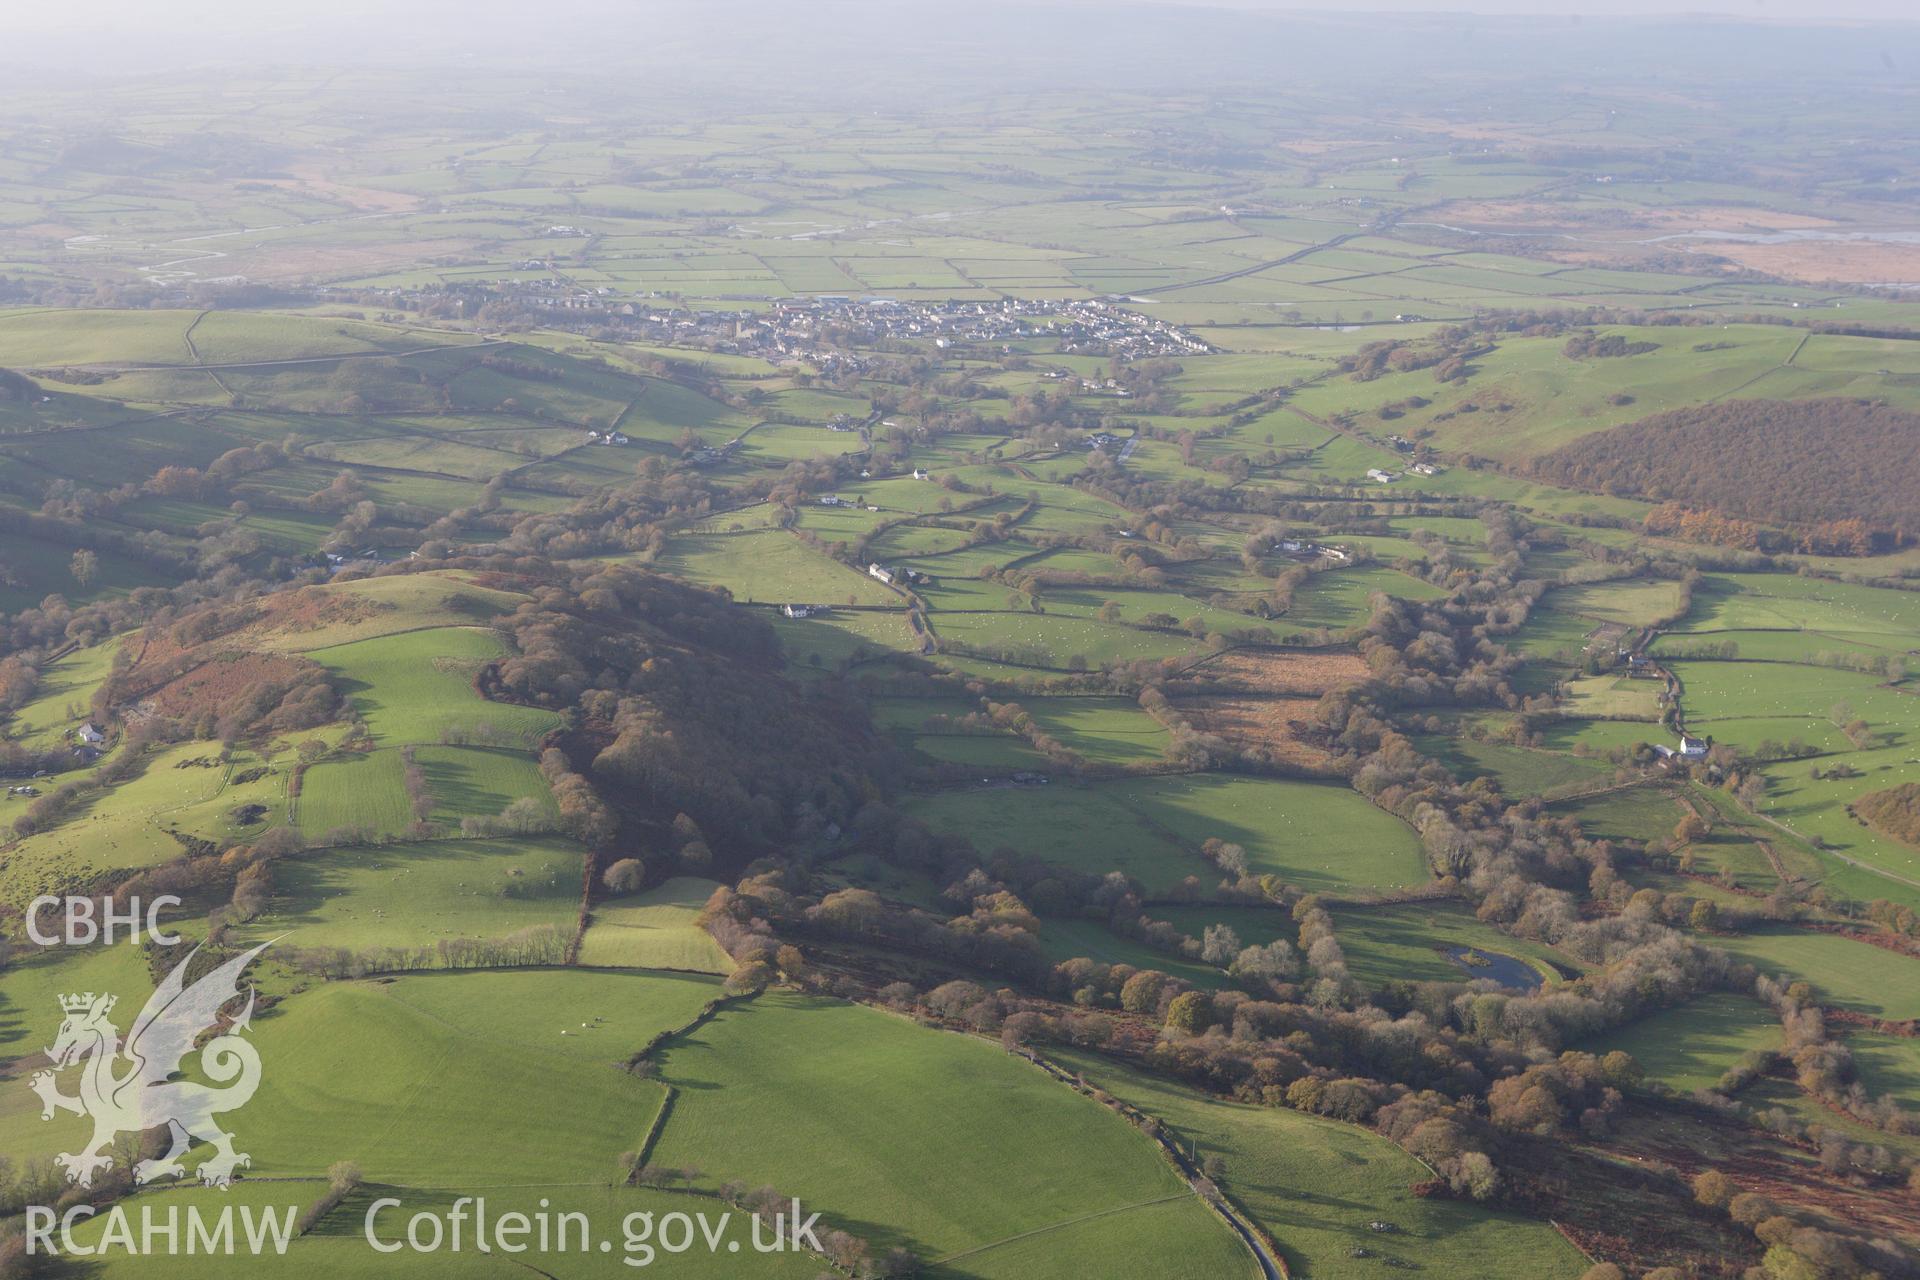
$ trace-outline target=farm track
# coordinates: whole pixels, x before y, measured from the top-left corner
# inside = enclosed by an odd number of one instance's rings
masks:
[[[1913,888],[1920,889],[1920,879],[1915,879],[1839,852],[1831,848],[1816,846],[1820,855],[1831,857],[1853,868],[1889,879]],[[1786,824],[1764,814],[1752,813],[1753,817],[1768,824],[1788,836],[1804,842],[1805,838]]]
[[[1799,883],[1799,878],[1789,873],[1783,860],[1771,841],[1755,837],[1754,843],[1762,852],[1776,876],[1782,885],[1792,885]]]
[[[193,340],[193,331],[210,313],[204,309],[195,318],[183,334],[183,338],[195,365],[204,365],[204,360],[202,354]],[[206,374],[210,379],[231,402],[235,399],[234,392],[216,373],[209,369]]]
[[[1920,889],[1920,880],[1845,854],[1821,844],[1815,844],[1816,857],[1823,856],[1831,857],[1851,868],[1882,877],[1912,888]],[[1679,678],[1664,668],[1660,668],[1669,683],[1671,706],[1675,714],[1675,728],[1682,733],[1686,733],[1682,696],[1684,689]],[[1802,843],[1813,843],[1785,823],[1759,811],[1748,811],[1751,817]],[[1799,883],[1798,879],[1782,875],[1782,883]],[[1770,861],[1777,857],[1769,847],[1766,851]],[[1651,643],[1659,632],[1650,633],[1647,643]],[[1781,865],[1775,861],[1776,873]]]
[[[1186,1182],[1190,1192],[1213,1210],[1240,1239],[1255,1259],[1265,1280],[1290,1280],[1290,1271],[1262,1229],[1258,1228],[1247,1214],[1228,1199],[1224,1190],[1216,1188],[1218,1199],[1203,1194],[1200,1187],[1203,1176],[1163,1127],[1149,1130],[1144,1122],[1156,1119],[1148,1113],[1116,1098],[1101,1104],[1110,1106],[1151,1140]],[[1015,1051],[1045,1074],[1086,1097],[1093,1098],[1092,1085],[1033,1050]],[[1072,1221],[1082,1221],[1121,1211],[1109,1210]],[[1174,1196],[1142,1203],[1151,1204],[1184,1197]]]
[[[1227,282],[1278,267],[1293,264],[1317,252],[1334,249],[1351,240],[1385,231],[1393,219],[1389,219],[1380,225],[1360,228],[1305,247],[1276,259],[1252,264],[1246,267],[1203,278],[1164,285],[1128,290],[1131,295],[1149,296],[1170,291],[1208,286]]]

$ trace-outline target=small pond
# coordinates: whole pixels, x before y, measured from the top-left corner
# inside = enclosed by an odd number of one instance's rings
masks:
[[[1500,953],[1478,948],[1455,945],[1444,949],[1445,955],[1471,979],[1494,981],[1506,987],[1530,991],[1538,990],[1542,984],[1542,977],[1536,969],[1522,960]]]

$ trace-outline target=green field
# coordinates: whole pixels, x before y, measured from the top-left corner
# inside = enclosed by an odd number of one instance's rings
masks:
[[[147,750],[135,775],[82,804],[60,823],[13,843],[0,866],[0,899],[23,902],[40,892],[80,886],[99,873],[154,865],[181,855],[182,847],[173,830],[226,845],[286,821],[286,758],[275,759],[268,773],[246,784],[234,781],[235,775],[269,763],[254,751],[236,750],[223,760],[217,743],[189,742]],[[25,799],[10,796],[0,801],[0,821],[24,811]],[[260,806],[259,820],[243,824],[239,810],[252,805]]]
[[[1810,982],[1818,1002],[1880,1018],[1901,1019],[1920,1017],[1920,960],[1833,934],[1774,930],[1715,939],[1715,944],[1738,958],[1754,964],[1762,973]]]
[[[1168,888],[1190,875],[1211,886],[1220,874],[1197,853],[1203,841],[1214,837],[1243,846],[1254,874],[1272,873],[1310,890],[1365,893],[1420,884],[1426,879],[1422,856],[1411,830],[1345,787],[1301,782],[1195,775],[1076,786],[1055,781],[1044,794],[1045,803],[1012,805],[1005,789],[986,788],[918,798],[907,810],[935,828],[967,836],[984,852],[1005,846],[1098,875],[1116,868],[1138,879],[1152,892]]]
[[[1517,797],[1590,788],[1602,785],[1611,777],[1611,768],[1605,761],[1460,737],[1422,736],[1414,739],[1424,753],[1442,762],[1455,776],[1468,780],[1484,776],[1495,778],[1506,795]]]
[[[1867,1030],[1848,1033],[1845,1040],[1853,1055],[1855,1069],[1862,1084],[1875,1096],[1888,1094],[1908,1104],[1920,1091],[1920,1041],[1912,1037],[1889,1035]]]
[[[1092,763],[1123,765],[1149,763],[1159,760],[1170,738],[1166,729],[1138,708],[1133,700],[1114,698],[1026,699],[1022,704],[1044,732],[1060,741],[1064,746]]]
[[[1206,862],[1179,842],[1143,827],[1133,814],[1115,801],[1114,785],[1082,786],[1057,781],[1049,785],[1043,803],[1009,803],[1023,792],[1006,788],[979,788],[914,797],[904,809],[936,830],[966,837],[986,855],[1002,846],[1094,875],[1118,870],[1138,880],[1151,891],[1169,888],[1191,874],[1210,884],[1218,875]]]
[[[275,870],[276,893],[271,919],[248,927],[261,939],[285,932],[294,946],[362,948],[428,946],[442,939],[501,937],[530,926],[550,924],[570,930],[579,905],[581,851],[556,837],[491,840],[451,840],[319,850],[281,863]]]
[[[1419,1162],[1383,1139],[1360,1128],[1288,1110],[1215,1100],[1097,1056],[1062,1050],[1055,1056],[1090,1082],[1155,1116],[1204,1156],[1218,1153],[1226,1162],[1222,1187],[1276,1239],[1293,1273],[1340,1280],[1381,1274],[1383,1258],[1452,1275],[1523,1275],[1548,1278],[1580,1276],[1587,1265],[1577,1252],[1545,1223],[1449,1201],[1415,1197],[1408,1188],[1430,1175]],[[1388,1220],[1398,1229],[1389,1235],[1371,1231],[1369,1222]],[[1362,1245],[1374,1256],[1354,1258],[1353,1250]]]
[[[294,995],[256,1022],[253,1037],[264,1067],[259,1094],[247,1109],[240,1147],[253,1156],[252,1177],[314,1176],[338,1160],[354,1160],[372,1181],[466,1187],[498,1177],[497,1146],[514,1150],[514,1177],[523,1183],[613,1180],[617,1154],[636,1145],[660,1106],[663,1090],[613,1067],[659,1031],[685,1023],[718,991],[712,980],[682,976],[529,970],[520,972],[433,974],[370,982],[328,984]],[[69,1116],[41,1126],[22,1155],[71,1148],[78,1120]],[[503,1096],[569,1098],[568,1107],[501,1110],[492,1103]]]
[[[773,1183],[829,1215],[861,1220],[875,1237],[934,1261],[954,1255],[958,1273],[985,1276],[1155,1275],[1185,1268],[1220,1276],[1257,1274],[1251,1255],[1191,1194],[1148,1141],[1116,1117],[983,1041],[922,1028],[868,1008],[771,993],[723,1015],[665,1050],[662,1077],[680,1092],[655,1154],[665,1164],[698,1162],[709,1185],[730,1178]],[[1030,1247],[1017,1238],[1104,1213],[1088,1230],[1051,1231]]]
[[[700,584],[725,588],[742,602],[897,606],[899,598],[878,581],[823,556],[788,533],[770,530],[757,532],[696,534],[674,540],[659,565],[664,570]]]
[[[644,968],[726,973],[733,967],[730,958],[696,922],[699,911],[719,884],[695,877],[674,877],[643,893],[598,904],[581,942],[579,964],[596,968]]]
[[[1594,1052],[1618,1049],[1631,1054],[1651,1079],[1681,1092],[1709,1089],[1748,1051],[1779,1049],[1782,1037],[1778,1015],[1749,996],[1713,992],[1676,1007],[1657,1012],[1586,1046]]]
[[[1428,879],[1423,855],[1413,832],[1393,816],[1377,808],[1346,786],[1211,775],[1193,775],[1110,785],[1110,793],[1124,806],[1193,849],[1211,837],[1243,845],[1253,874],[1271,873],[1308,891],[1367,894],[1415,886]]]
[[[108,674],[120,643],[113,641],[77,650],[40,668],[35,699],[18,708],[4,724],[9,736],[28,748],[45,748],[62,741],[89,716],[92,695]]]
[[[428,1211],[446,1220],[460,1195],[452,1188],[369,1185],[351,1195],[312,1232],[294,1239],[283,1255],[131,1254],[112,1250],[88,1261],[89,1272],[113,1279],[199,1280],[203,1277],[302,1276],[321,1274],[353,1280],[466,1278],[505,1280],[528,1275],[528,1263],[499,1251],[479,1252],[469,1228],[457,1253],[448,1242],[437,1252],[377,1253],[365,1243],[364,1222],[377,1197],[398,1198],[403,1207],[382,1209],[375,1220],[375,1234],[384,1244],[403,1243],[410,1217]],[[557,1248],[539,1255],[542,1272],[569,1280],[604,1280],[633,1273],[643,1262],[695,1280],[719,1280],[739,1274],[739,1259],[724,1251],[709,1253],[703,1245],[678,1254],[626,1250],[623,1226],[632,1214],[651,1214],[657,1220],[675,1212],[704,1211],[715,1221],[726,1209],[715,1199],[692,1203],[677,1193],[621,1186],[577,1184],[524,1187],[489,1186],[484,1192],[490,1223],[517,1211],[536,1224],[545,1212]],[[323,1179],[293,1182],[243,1182],[224,1192],[193,1187],[147,1191],[126,1203],[135,1223],[149,1202],[162,1222],[169,1206],[196,1206],[204,1218],[215,1218],[230,1205],[235,1213],[235,1237],[243,1239],[244,1210],[295,1220],[326,1189]],[[820,1263],[803,1253],[755,1254],[752,1275],[777,1280],[810,1280]],[[568,1252],[557,1252],[562,1214],[584,1214],[593,1233],[585,1250],[578,1248],[579,1226],[568,1226]],[[76,1227],[75,1240],[84,1245],[97,1244],[108,1222],[103,1214]],[[726,1237],[748,1247],[742,1216],[735,1212]],[[596,1251],[599,1238],[614,1244],[610,1253]]]
[[[1456,904],[1439,902],[1332,909],[1336,933],[1353,977],[1373,988],[1394,980],[1461,982],[1480,976],[1473,965],[1459,965],[1448,959],[1441,948],[1458,945],[1518,959],[1547,983],[1558,980],[1562,970],[1579,970],[1578,962],[1542,944],[1504,934]]]
[[[1589,838],[1626,839],[1645,841],[1670,839],[1675,827],[1688,812],[1676,802],[1672,794],[1658,787],[1635,787],[1588,799],[1572,801],[1555,807],[1554,812],[1576,818]]]
[[[541,710],[485,700],[472,685],[483,664],[506,655],[507,650],[493,632],[477,628],[434,627],[310,651],[310,656],[334,673],[358,715],[365,720],[377,745],[435,744],[452,735],[527,746],[558,723],[558,716]]]
[[[1544,602],[1556,611],[1600,622],[1611,622],[1630,627],[1647,627],[1678,612],[1681,598],[1680,583],[1671,581],[1635,579],[1569,588],[1554,593]]]

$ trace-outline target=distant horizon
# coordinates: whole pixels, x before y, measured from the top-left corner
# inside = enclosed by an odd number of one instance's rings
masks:
[[[1729,18],[1766,25],[1828,25],[1835,22],[1920,22],[1920,10],[1908,0],[1759,0],[1685,0],[1678,6],[1654,0],[1609,0],[1602,9],[1592,0],[1363,0],[1359,3],[1340,3],[1334,0],[1152,0],[1158,3],[1260,12],[1289,12],[1359,16],[1371,13],[1414,13],[1484,17],[1556,17],[1604,23],[1621,19],[1662,18],[1682,21],[1696,17]],[[1098,4],[1101,0],[1071,0],[1077,3]]]
[[[1679,21],[1697,17],[1733,19],[1765,25],[1826,25],[1836,22],[1920,23],[1920,10],[1909,0],[1684,0],[1679,6],[1657,0],[1052,0],[1035,6],[1122,10],[1149,7],[1220,9],[1240,12],[1360,17],[1380,13],[1499,18],[1556,18],[1605,24],[1625,19],[1658,18]],[[413,17],[519,15],[523,12],[515,0],[407,0],[397,4],[375,0],[339,0],[303,13],[304,5],[244,0],[173,0],[158,6],[143,0],[96,0],[87,7],[93,21],[77,32],[71,11],[40,9],[8,15],[12,32],[84,34],[96,39],[130,35],[138,31],[175,34],[200,23],[219,23],[224,30],[274,31],[313,21],[325,25],[376,17],[392,24]],[[560,0],[552,9],[608,10],[637,17],[653,9],[685,7],[652,0],[616,5],[604,0]],[[930,0],[906,0],[902,7],[935,8]],[[977,7],[1006,8],[1000,0]],[[960,16],[943,7],[947,17]]]
[[[643,74],[652,83],[725,83],[743,57],[783,55],[803,67],[840,69],[802,82],[811,94],[829,84],[857,93],[890,78],[908,95],[929,79],[1010,86],[1063,77],[1098,83],[1115,73],[1158,88],[1203,75],[1212,83],[1258,84],[1277,71],[1302,84],[1324,78],[1340,84],[1390,66],[1389,80],[1424,73],[1435,48],[1447,49],[1446,72],[1502,76],[1521,64],[1576,74],[1597,67],[1616,75],[1659,70],[1670,59],[1696,79],[1753,73],[1767,79],[1907,75],[1920,67],[1920,18],[1906,0],[1685,0],[1682,13],[1651,0],[1620,0],[1596,14],[1594,0],[1044,0],[975,0],[955,8],[920,0],[820,0],[804,10],[758,0],[702,5],[686,0],[551,0],[535,24],[516,0],[335,0],[327,5],[229,0],[96,0],[81,23],[55,9],[10,14],[0,62],[14,78],[166,76],[187,69],[344,68],[565,68],[580,76]],[[725,39],[716,38],[715,9],[727,17]]]

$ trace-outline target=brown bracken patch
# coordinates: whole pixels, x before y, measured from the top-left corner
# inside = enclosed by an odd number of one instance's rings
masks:
[[[1301,651],[1235,650],[1216,656],[1188,670],[1166,690],[1177,711],[1199,731],[1217,736],[1243,749],[1260,752],[1272,761],[1314,771],[1328,768],[1332,755],[1313,740],[1315,704],[1324,693],[1357,684],[1370,672],[1363,659],[1349,651]]]
[[[324,627],[356,623],[394,609],[391,604],[349,592],[333,591],[318,587],[307,587],[296,591],[274,596],[263,602],[265,614],[258,622],[237,634],[240,639],[261,639],[274,634],[304,634]]]
[[[1232,651],[1211,659],[1187,672],[1188,681],[1208,686],[1210,692],[1232,691],[1253,693],[1297,695],[1315,699],[1327,691],[1357,684],[1368,676],[1370,670],[1358,655],[1347,651],[1307,652]]]
[[[1702,240],[1691,246],[1694,251],[1726,258],[1748,268],[1779,277],[1813,283],[1837,282],[1882,285],[1920,285],[1920,245],[1899,242],[1808,240],[1761,244],[1743,242]]]
[[[219,708],[250,687],[265,683],[286,683],[315,664],[308,659],[255,652],[224,652],[151,691],[147,696],[156,712],[168,716],[184,716],[212,707]]]
[[[1176,710],[1200,732],[1217,736],[1243,748],[1259,748],[1276,761],[1312,769],[1324,768],[1332,759],[1329,752],[1307,740],[1316,698],[1279,695],[1204,695],[1174,699]]]
[[[1909,1239],[1920,1231],[1920,1204],[1897,1183],[1847,1179],[1825,1172],[1811,1147],[1799,1147],[1730,1120],[1665,1108],[1633,1113],[1608,1146],[1616,1154],[1668,1164],[1688,1178],[1709,1168],[1722,1172],[1742,1191],[1755,1191],[1780,1204],[1832,1217],[1867,1232]]]

